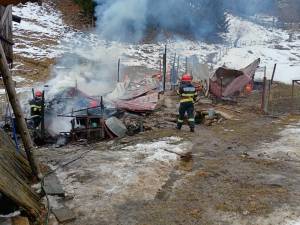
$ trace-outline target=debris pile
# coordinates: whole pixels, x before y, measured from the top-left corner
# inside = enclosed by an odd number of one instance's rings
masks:
[[[118,137],[122,137],[126,134],[132,135],[143,130],[143,124],[139,114],[144,114],[154,111],[157,107],[159,96],[158,89],[159,85],[155,79],[151,78],[145,78],[139,81],[133,81],[127,80],[123,82],[119,82],[111,93],[103,96],[90,96],[80,90],[76,87],[65,88],[46,101],[45,112],[45,130],[49,137],[55,138],[59,137],[58,147],[70,141],[88,140],[87,141],[112,139]]]

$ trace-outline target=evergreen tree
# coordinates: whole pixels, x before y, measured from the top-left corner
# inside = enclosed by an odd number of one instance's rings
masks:
[[[82,9],[84,13],[88,16],[93,16],[94,14],[94,12],[95,4],[93,0],[74,0],[74,2],[78,4]]]

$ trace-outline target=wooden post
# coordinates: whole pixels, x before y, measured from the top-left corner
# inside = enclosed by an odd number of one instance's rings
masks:
[[[117,81],[120,82],[120,58],[118,61],[118,70]]]
[[[167,64],[167,47],[165,44],[165,49],[163,57],[163,92],[165,92],[166,86],[166,80]]]
[[[179,67],[180,60],[180,56],[178,56],[177,63],[177,79],[179,76],[179,71],[180,65]]]
[[[261,111],[264,112],[265,112],[265,103],[266,87],[266,80],[267,82],[266,75],[266,66],[264,71],[263,86],[262,96],[261,105]]]
[[[33,144],[25,120],[21,107],[20,103],[17,97],[16,91],[14,87],[14,83],[12,79],[11,73],[9,69],[7,61],[2,45],[0,43],[0,74],[2,75],[4,86],[5,84],[6,91],[14,113],[16,121],[22,140],[29,164],[30,164],[33,175],[37,178],[41,178],[41,174],[39,169],[37,160],[35,159],[33,149]]]
[[[273,73],[272,72],[271,82],[271,86],[273,83],[274,77],[276,72],[277,64],[278,63],[274,64]]]
[[[292,83],[292,103],[291,112],[294,112],[294,92],[295,84],[295,80],[293,80]]]
[[[185,67],[186,65],[185,72],[186,73],[188,73],[188,57],[186,57],[186,63]]]
[[[42,94],[42,103],[41,118],[41,136],[44,142],[45,142],[45,91],[43,91]]]

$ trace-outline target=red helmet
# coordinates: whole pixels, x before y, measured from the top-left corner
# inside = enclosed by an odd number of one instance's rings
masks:
[[[192,76],[191,75],[187,73],[188,74],[184,74],[181,79],[181,81],[190,82],[192,81]]]
[[[39,90],[35,92],[35,97],[42,97],[42,95],[43,95],[41,91],[40,92]]]

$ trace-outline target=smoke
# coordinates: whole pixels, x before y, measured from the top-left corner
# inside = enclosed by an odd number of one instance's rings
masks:
[[[224,0],[225,6],[231,11],[236,14],[241,15],[247,15],[245,16],[253,15],[259,13],[272,13],[276,10],[277,0],[229,0]]]
[[[66,97],[66,92],[72,88],[76,87],[88,96],[93,96],[95,100],[112,91],[115,86],[117,79],[117,67],[118,59],[122,53],[118,45],[107,46],[104,42],[99,41],[98,45],[93,45],[92,43],[82,44],[73,44],[71,51],[63,55],[52,68],[52,79],[47,82],[45,94],[47,104],[50,108],[45,117],[47,130],[52,136],[56,136],[61,132],[68,132],[71,128],[71,118],[59,117],[56,115],[68,113],[74,110],[82,109],[90,106],[90,101],[87,99],[82,98],[82,99]]]
[[[48,82],[50,96],[54,96],[58,92],[67,87],[78,87],[82,91],[91,96],[99,96],[109,92],[116,82],[117,76],[117,63],[121,53],[119,48],[116,45],[108,46],[104,45],[92,46],[74,47],[72,52],[65,54],[58,62],[53,69],[52,73],[54,78]]]
[[[95,0],[96,4],[95,15],[97,18],[97,31],[104,37],[109,40],[117,40],[135,42],[139,41],[149,32],[155,32],[160,31],[178,34],[183,34],[187,36],[193,36],[197,38],[203,38],[216,33],[227,31],[225,13],[222,0],[163,0],[165,1],[157,0]]]
[[[106,39],[111,40],[129,40],[136,41],[140,40],[143,36],[146,27],[147,11],[148,0],[95,0],[98,4],[95,10],[97,18],[102,18],[97,21],[97,27],[98,33],[101,33]]]

